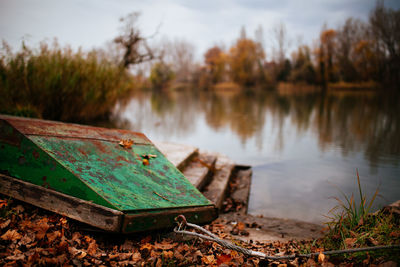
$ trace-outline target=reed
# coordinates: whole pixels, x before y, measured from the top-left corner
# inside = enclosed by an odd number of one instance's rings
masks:
[[[7,44],[3,44],[0,56],[0,113],[66,121],[88,121],[107,116],[111,111],[118,100],[125,97],[133,87],[133,78],[125,69],[115,63],[102,52],[94,50],[89,52],[75,51],[69,47],[62,47],[55,41],[51,46],[43,42],[38,49],[32,49],[23,44],[20,50],[13,53]]]
[[[326,250],[332,250],[381,245],[388,245],[399,244],[399,238],[400,228],[398,220],[393,214],[385,212],[384,209],[371,214],[371,208],[379,192],[378,187],[368,202],[366,196],[362,190],[359,175],[357,170],[357,180],[359,199],[359,203],[355,200],[354,193],[349,197],[342,193],[344,201],[336,197],[338,204],[330,212],[331,216],[327,217],[331,220],[327,223],[327,232],[317,243]],[[381,256],[388,253],[393,253],[390,251],[388,252],[378,252],[370,253],[369,255]],[[366,257],[366,253],[360,253],[354,257],[360,257],[361,259]]]

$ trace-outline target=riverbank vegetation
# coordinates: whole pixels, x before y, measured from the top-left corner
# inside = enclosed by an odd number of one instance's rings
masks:
[[[300,42],[297,48],[293,48],[289,58],[289,46],[290,42],[287,29],[283,23],[275,25],[268,37],[272,42],[268,45],[273,47],[272,54],[267,55],[263,29],[261,25],[257,28],[253,38],[248,35],[243,27],[237,40],[228,49],[223,45],[216,45],[208,49],[204,55],[204,61],[189,76],[196,88],[215,88],[221,83],[234,83],[242,87],[252,88],[256,87],[266,89],[275,88],[278,83],[287,82],[298,84],[318,85],[323,88],[356,89],[374,89],[380,86],[387,88],[396,87],[399,83],[400,69],[400,11],[391,9],[384,6],[382,1],[378,1],[375,9],[370,12],[368,22],[348,17],[343,24],[333,29],[324,24],[318,38],[311,46]],[[176,62],[170,62],[171,66]]]
[[[382,245],[398,245],[400,241],[400,214],[395,206],[390,206],[372,213],[371,208],[379,192],[379,187],[368,201],[367,196],[363,193],[358,172],[357,170],[358,199],[353,193],[350,197],[342,193],[344,199],[336,198],[338,205],[332,209],[328,218],[330,220],[327,224],[327,230],[324,236],[318,240],[317,244],[327,250],[339,250]],[[384,251],[375,252],[341,255],[340,258],[359,262],[361,264],[370,264],[370,257],[376,258],[383,257],[393,260],[400,261],[399,256],[392,252]]]
[[[132,77],[123,69],[106,58],[99,58],[99,53],[95,51],[86,53],[81,51],[74,52],[71,48],[62,48],[55,42],[51,47],[43,43],[37,51],[23,45],[22,50],[16,53],[9,52],[0,59],[0,91],[2,96],[0,100],[0,112],[31,117],[36,117],[66,121],[79,121],[92,119],[104,116],[113,108],[119,98],[126,95],[131,87]]]
[[[129,71],[131,67],[153,59],[153,55],[141,33],[135,26],[138,13],[132,13],[122,20],[123,26],[119,35],[115,38],[109,51],[102,49],[95,49],[85,52],[80,49],[76,51],[69,47],[61,47],[56,40],[50,45],[44,42],[37,49],[29,47],[23,43],[21,49],[14,53],[5,41],[0,54],[0,113],[65,121],[84,122],[105,118],[109,115],[117,103],[126,99],[130,92],[141,87],[144,82],[140,73],[136,75]]]
[[[222,44],[212,46],[206,51],[202,62],[196,62],[194,45],[183,39],[170,39],[166,38],[156,41],[152,39],[155,35],[145,38],[138,25],[139,13],[133,13],[121,19],[121,29],[115,39],[110,42],[107,48],[88,51],[76,50],[58,45],[42,43],[39,48],[32,48],[23,43],[20,51],[14,52],[4,43],[0,55],[0,112],[56,120],[83,122],[108,117],[117,103],[128,99],[131,92],[138,89],[152,89],[156,91],[162,91],[170,89],[188,88],[192,90],[260,90],[279,90],[290,84],[296,84],[296,88],[311,90],[322,88],[357,90],[382,88],[385,92],[392,88],[398,88],[400,73],[400,11],[387,8],[378,0],[375,9],[371,11],[368,21],[349,18],[341,25],[336,28],[323,27],[319,37],[311,46],[300,42],[297,48],[291,49],[292,53],[289,58],[289,44],[288,31],[283,23],[277,24],[268,36],[271,41],[272,52],[267,54],[264,34],[262,26],[258,27],[253,38],[242,28],[238,37],[229,47]]]

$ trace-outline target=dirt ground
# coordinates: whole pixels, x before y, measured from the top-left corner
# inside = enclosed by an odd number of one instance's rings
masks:
[[[247,209],[251,183],[251,177],[252,173],[250,167],[238,170],[229,184],[225,201],[219,217],[217,221],[225,225],[229,228],[231,233],[244,241],[249,242],[250,240],[262,242],[277,241],[302,240],[312,240],[321,236],[322,225],[319,225],[307,222],[283,218],[275,218],[251,215],[247,213]],[[243,231],[237,231],[238,225],[245,228]]]

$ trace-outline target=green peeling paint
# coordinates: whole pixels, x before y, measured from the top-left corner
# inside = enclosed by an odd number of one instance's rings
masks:
[[[74,132],[69,135],[68,128],[69,124],[54,123],[43,121],[25,119],[27,124],[31,123],[32,127],[13,122],[21,119],[13,117],[0,115],[0,171],[9,175],[34,184],[42,186],[107,207],[134,214],[146,210],[156,210],[189,207],[209,206],[211,204],[165,157],[154,145],[142,136],[132,132],[124,131],[122,137],[136,141],[131,149],[121,147],[115,138],[119,133],[108,130],[114,137],[107,138],[101,133],[107,130],[100,128],[70,125]],[[149,159],[149,165],[143,165],[143,155],[157,155]],[[49,135],[43,127],[49,129]]]

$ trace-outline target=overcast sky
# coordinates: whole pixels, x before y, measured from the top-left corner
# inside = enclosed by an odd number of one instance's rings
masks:
[[[0,0],[0,38],[8,42],[13,47],[18,47],[23,39],[33,46],[43,40],[51,40],[56,36],[61,44],[68,44],[75,48],[80,47],[87,49],[102,46],[117,35],[119,26],[119,18],[125,16],[132,11],[138,11],[142,14],[139,21],[140,28],[145,35],[150,35],[156,31],[158,25],[161,25],[157,36],[186,39],[194,44],[199,58],[211,45],[223,43],[228,47],[238,37],[241,27],[245,25],[248,36],[254,36],[254,32],[258,25],[263,26],[266,45],[270,43],[269,35],[272,27],[280,22],[285,23],[293,44],[296,45],[300,35],[305,43],[311,44],[313,39],[316,39],[324,23],[331,27],[335,27],[341,24],[349,15],[366,21],[370,11],[375,5],[375,1],[371,0],[223,0],[84,0]],[[399,10],[400,0],[386,0],[385,5]]]

